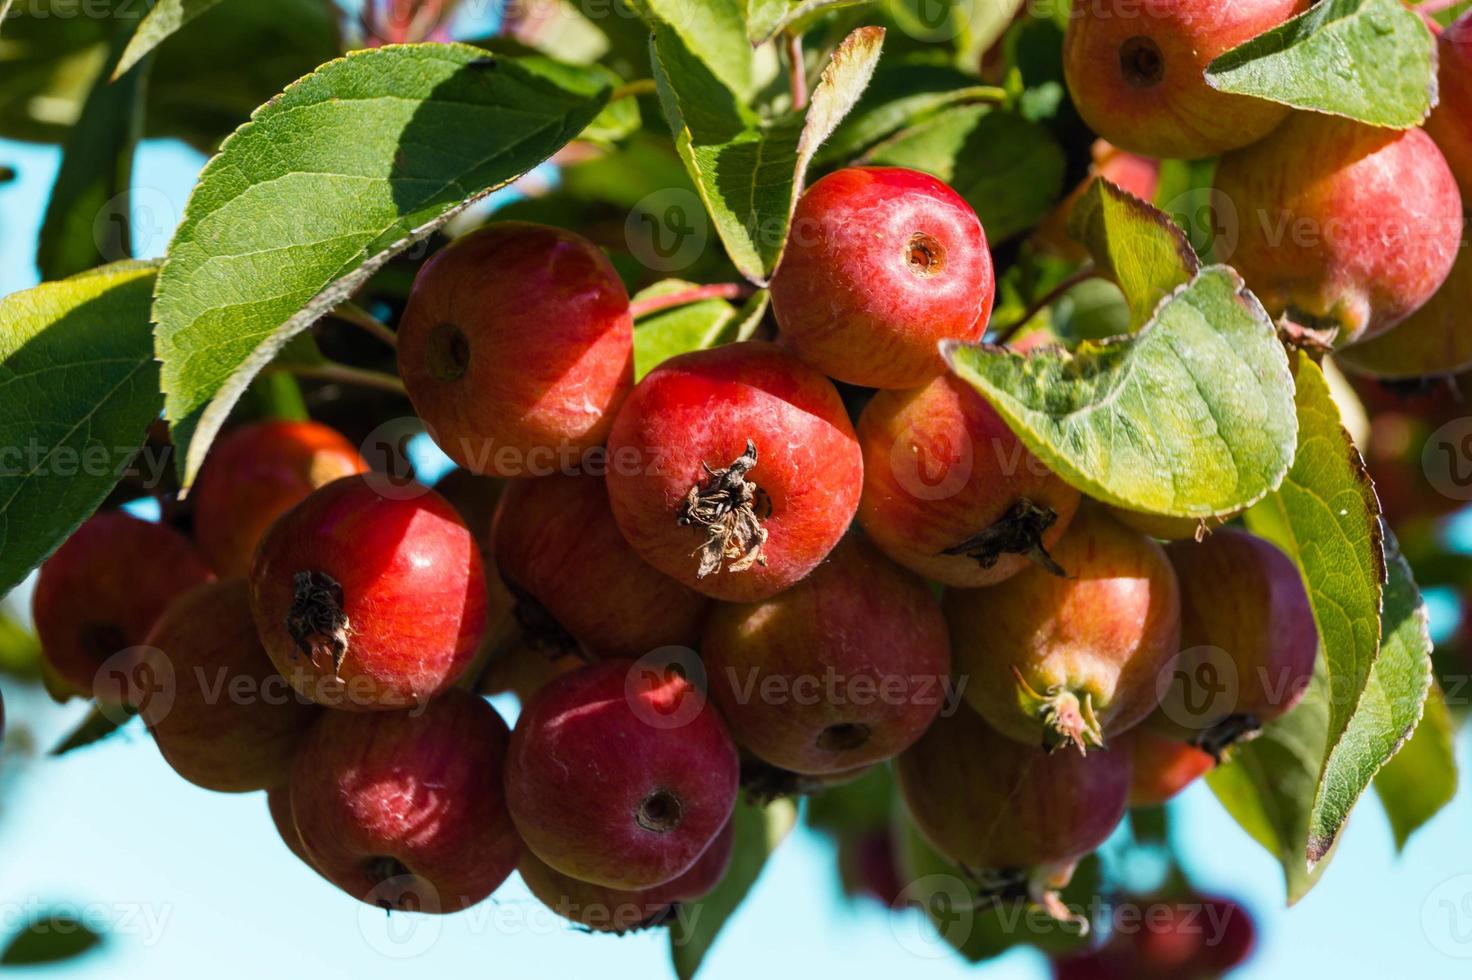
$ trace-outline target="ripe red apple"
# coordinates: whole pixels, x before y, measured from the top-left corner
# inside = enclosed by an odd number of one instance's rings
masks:
[[[1439,76],[1440,103],[1427,120],[1424,128],[1442,150],[1460,185],[1463,198],[1472,202],[1472,11],[1441,32],[1438,45],[1440,61]]]
[[[224,792],[242,792],[271,788],[287,780],[298,743],[321,711],[286,684],[262,647],[251,614],[248,585],[241,579],[201,585],[173,601],[150,632],[147,644],[158,649],[172,669],[172,701],[155,715],[145,712],[145,719],[165,759],[182,777],[204,788]]]
[[[856,429],[864,457],[864,488],[858,520],[878,547],[900,564],[932,580],[955,587],[978,587],[998,583],[1035,563],[1049,565],[1048,553],[1064,534],[1080,502],[1080,492],[1062,481],[1023,445],[986,400],[962,380],[947,374],[917,389],[879,392],[864,409]]]
[[[1201,542],[1172,543],[1167,550],[1180,583],[1182,655],[1150,724],[1157,731],[1190,741],[1213,754],[1287,712],[1300,701],[1313,675],[1319,636],[1300,572],[1291,559],[1270,542],[1233,528],[1225,528]]]
[[[800,774],[834,774],[888,759],[912,744],[928,727],[944,703],[950,671],[949,642],[940,606],[924,582],[892,563],[859,536],[849,536],[811,575],[778,596],[750,604],[718,604],[711,612],[700,649],[709,677],[710,691],[738,742],[769,764]]]
[[[960,704],[952,715],[941,717],[917,743],[897,758],[894,769],[902,799],[921,834],[943,855],[974,870],[1026,868],[1070,862],[1089,853],[1105,841],[1124,816],[1130,778],[1128,753],[1117,751],[1091,752],[1087,757],[1075,752],[1047,752],[1040,747],[1020,745],[994,730],[975,712]]]
[[[315,872],[317,870],[302,844],[292,811],[289,781],[268,789],[266,793],[268,811],[282,841],[295,856]]]
[[[1081,509],[1052,555],[1068,576],[1061,578],[1041,568],[1028,569],[996,586],[978,590],[948,590],[944,600],[957,672],[969,680],[964,692],[970,704],[1001,732],[1019,741],[1051,748],[1071,743],[1083,751],[1135,726],[1154,710],[1159,700],[1158,678],[1173,666],[1179,649],[1180,601],[1176,577],[1161,545],[1115,522],[1098,508]]]
[[[1131,808],[1162,805],[1212,769],[1217,762],[1210,754],[1185,743],[1157,735],[1143,727],[1137,727],[1124,735],[1123,748],[1131,754],[1132,778],[1129,801]]]
[[[1080,116],[1100,136],[1126,151],[1159,158],[1194,159],[1211,156],[1256,142],[1280,124],[1290,110],[1270,101],[1216,91],[1205,79],[1206,67],[1217,57],[1308,9],[1309,0],[1162,0],[1095,0],[1074,5],[1064,41],[1064,66],[1067,85]]]
[[[603,477],[560,475],[512,483],[502,494],[490,537],[499,572],[517,595],[517,616],[534,641],[563,650],[584,649],[598,656],[637,657],[663,646],[695,647],[710,600],[650,566],[626,542],[613,518]]]
[[[717,885],[729,866],[734,838],[730,820],[689,869],[667,883],[640,890],[626,891],[586,882],[554,870],[531,853],[524,854],[518,868],[527,887],[544,905],[565,918],[595,931],[621,934],[667,924],[678,915],[678,906],[704,897]]]
[[[676,672],[651,672],[628,660],[609,660],[561,676],[539,691],[525,706],[513,733],[506,774],[507,803],[518,830],[532,852],[553,869],[581,880],[626,891],[647,889],[670,881],[687,871],[718,835],[734,810],[739,774],[737,752],[720,718],[698,690]]]
[[[1151,897],[1126,896],[1116,903],[1113,913],[1113,927],[1108,940],[1101,947],[1054,959],[1051,966],[1056,980],[1210,980],[1230,972],[1251,954],[1255,941],[1255,931],[1249,911],[1233,900],[1187,893],[1179,896]]]
[[[837,544],[854,516],[862,489],[862,457],[838,392],[826,378],[772,344],[747,341],[686,354],[664,361],[640,382],[619,413],[610,436],[607,483],[615,519],[628,542],[649,564],[700,592],[727,601],[752,602],[777,594],[808,574]]]
[[[941,340],[979,341],[989,321],[995,290],[993,266],[984,230],[975,212],[954,190],[930,175],[901,168],[856,167],[833,172],[806,189],[794,212],[783,257],[771,283],[772,306],[784,339],[803,359],[837,380],[868,387],[905,388],[919,385],[947,370],[937,348]]]
[[[1430,376],[1444,376],[1462,372],[1472,366],[1472,330],[1468,330],[1467,313],[1472,307],[1472,246],[1460,249],[1448,279],[1426,304],[1401,323],[1383,334],[1342,349],[1335,354],[1336,362],[1357,373],[1388,379],[1409,379]],[[1419,445],[1415,465],[1419,468]]]
[[[97,677],[99,669],[113,655],[142,644],[167,605],[183,592],[214,578],[208,566],[187,538],[166,526],[149,523],[116,511],[100,512],[81,525],[41,567],[33,597],[32,614],[49,675],[56,684],[71,693],[114,699],[111,679]]]
[[[191,493],[194,504],[194,537],[201,551],[221,577],[246,577],[257,544],[273,521],[317,488],[342,477],[364,472],[369,468],[355,447],[333,428],[314,422],[268,421],[240,427],[224,435],[212,447]]]
[[[463,521],[443,498],[428,490],[384,496],[364,477],[353,475],[320,488],[276,521],[257,551],[251,577],[251,603],[262,642],[278,669],[299,691],[323,705],[356,710],[384,710],[420,704],[451,686],[470,662],[485,627],[487,588],[479,551]]]
[[[454,689],[416,711],[376,713],[325,712],[303,742],[292,771],[289,794],[295,824],[310,862],[327,878],[350,895],[384,908],[446,913],[465,909],[490,895],[513,870],[523,850],[506,809],[502,780],[509,733],[494,708],[475,695]]]
[[[1216,174],[1215,187],[1235,211],[1237,234],[1218,237],[1218,257],[1236,268],[1273,317],[1285,315],[1310,328],[1335,330],[1340,344],[1371,337],[1393,327],[1425,304],[1448,277],[1458,252],[1462,230],[1462,205],[1457,185],[1441,152],[1423,130],[1395,131],[1313,112],[1296,112],[1266,140],[1223,157]]]
[[[583,453],[604,443],[614,414],[633,384],[632,320],[627,292],[610,262],[591,241],[566,230],[519,222],[500,222],[466,235],[433,256],[420,271],[399,326],[399,370],[415,408],[442,449],[462,467],[481,474],[511,477],[546,475],[574,466]]]
[[[1087,192],[1095,178],[1103,178],[1145,202],[1153,202],[1159,184],[1160,160],[1124,151],[1101,139],[1094,142],[1091,148],[1092,163],[1088,174],[1049,214],[1033,232],[1032,241],[1060,257],[1080,263],[1090,258],[1087,249],[1069,235],[1067,226],[1070,213]],[[1019,349],[1015,343],[1008,343],[1015,349]]]

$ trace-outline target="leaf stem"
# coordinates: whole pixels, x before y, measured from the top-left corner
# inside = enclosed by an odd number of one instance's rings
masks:
[[[319,364],[277,364],[268,366],[262,373],[287,373],[298,377],[368,387],[403,395],[407,394],[402,380],[393,374],[354,367],[334,362]]]
[[[332,314],[335,318],[359,328],[391,347],[397,348],[396,333],[366,310],[352,302],[344,302],[335,308]]]
[[[744,299],[753,293],[753,287],[740,283],[722,283],[695,287],[634,301],[630,305],[631,316],[637,319],[655,312],[712,299],[739,300]]]
[[[805,109],[808,103],[808,93],[801,34],[789,31],[785,36],[785,45],[789,66],[789,73],[793,111],[799,111]]]
[[[1072,288],[1096,275],[1098,270],[1091,260],[1061,281],[1042,297],[1036,300],[1027,308],[1022,317],[998,333],[990,342],[997,344],[1005,344],[1042,311],[1050,307]]]
[[[657,91],[657,84],[653,78],[643,78],[624,83],[614,88],[609,97],[609,103],[628,97],[652,94]]]

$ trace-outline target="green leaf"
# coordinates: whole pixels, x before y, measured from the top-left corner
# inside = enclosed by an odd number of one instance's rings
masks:
[[[1413,833],[1425,824],[1452,800],[1457,788],[1457,768],[1454,749],[1455,728],[1444,695],[1439,687],[1433,684],[1428,692],[1423,715],[1412,736],[1376,776],[1374,784],[1392,827],[1398,849],[1403,849]]]
[[[1421,124],[1433,107],[1437,90],[1435,41],[1420,16],[1397,0],[1324,0],[1290,21],[1218,57],[1208,66],[1206,80],[1219,91],[1258,97],[1298,108],[1345,116],[1371,125],[1405,129]]]
[[[68,134],[38,242],[37,265],[44,280],[61,279],[110,261],[124,260],[132,255],[128,200],[134,154],[143,125],[143,103],[148,65],[140,65],[115,80],[107,65],[99,72],[77,122]],[[113,62],[119,56],[127,35],[119,29],[114,36]]]
[[[964,2],[935,2],[931,0],[888,0],[887,6],[892,17],[906,34],[925,42],[950,42],[955,52],[955,63],[975,72],[983,53],[1002,37],[1023,5],[1023,0],[968,0]]]
[[[4,605],[0,605],[0,673],[27,680],[38,680],[41,675],[41,651],[39,641],[33,630],[24,627],[12,616],[8,614]]]
[[[9,590],[77,528],[105,498],[143,442],[147,428],[160,411],[158,369],[153,359],[149,315],[154,269],[149,264],[123,263],[12,295],[0,301],[0,448],[0,513],[0,595]]]
[[[186,24],[218,4],[222,0],[158,0],[134,33],[112,75],[113,79],[118,78],[138,63],[164,40],[176,32]]]
[[[652,44],[655,77],[661,100],[679,153],[735,267],[750,280],[764,285],[781,258],[790,219],[813,155],[860,97],[878,60],[884,34],[881,28],[860,28],[842,41],[814,90],[806,113],[766,122],[692,54],[677,32],[656,28]]]
[[[104,708],[94,705],[80,723],[51,750],[50,756],[59,757],[100,742],[112,736],[122,729],[134,716],[125,709],[113,707]]]
[[[707,299],[652,313],[639,319],[634,332],[634,347],[636,380],[640,380],[661,362],[676,355],[750,338],[766,309],[769,293],[760,289],[745,301],[739,309],[724,299]],[[672,279],[658,282],[635,295],[632,301],[637,302],[694,288],[692,283]]]
[[[720,86],[732,93],[745,104],[750,104],[757,90],[753,51],[747,35],[744,0],[630,0],[649,23],[655,35],[668,34],[670,29],[679,37],[688,54],[699,61]]]
[[[982,104],[954,106],[902,131],[873,149],[865,158],[866,163],[924,170],[949,184],[976,210],[991,242],[1000,242],[1031,228],[1049,212],[1062,194],[1066,163],[1062,149],[1046,128],[1014,114]]]
[[[748,38],[753,46],[762,44],[784,31],[800,34],[817,19],[834,10],[861,5],[871,0],[746,0],[746,15]]]
[[[1070,212],[1068,224],[1070,234],[1089,249],[1099,270],[1119,286],[1131,311],[1130,330],[1134,330],[1148,322],[1163,299],[1195,277],[1201,264],[1180,226],[1160,211],[1107,180],[1097,178]]]
[[[463,45],[425,44],[355,52],[294,83],[230,138],[202,173],[159,276],[154,313],[166,404],[186,486],[193,479],[213,437],[252,377],[298,333],[356,289],[388,260],[446,223],[469,204],[533,168],[581,132],[606,104],[609,87],[596,75],[541,59],[524,63]]]
[[[1053,347],[1025,356],[994,345],[948,345],[944,352],[955,372],[986,397],[1029,449],[1068,482],[1099,500],[1142,512],[1194,517],[1233,514],[1278,487],[1293,459],[1298,426],[1293,409],[1293,380],[1271,320],[1232,269],[1214,265],[1169,296],[1141,332],[1105,343],[1083,343],[1074,354]]]
[[[1321,768],[1304,845],[1310,867],[1330,849],[1356,801],[1377,772],[1410,734],[1420,717],[1431,674],[1425,612],[1408,566],[1384,535],[1373,490],[1320,369],[1300,354],[1296,368],[1301,439],[1297,458],[1281,490],[1246,515],[1249,529],[1275,542],[1300,564],[1314,610],[1331,694]],[[1390,583],[1383,587],[1388,561]]]
[[[690,980],[696,973],[721,930],[754,885],[770,855],[791,831],[796,822],[797,809],[789,799],[779,799],[763,809],[741,800],[733,813],[734,838],[731,862],[722,880],[706,897],[684,907],[669,928],[672,959],[676,974],[682,980]]]
[[[76,958],[98,946],[102,941],[102,936],[81,920],[66,912],[52,911],[35,917],[9,941],[0,959],[0,965],[21,966],[59,963]]]

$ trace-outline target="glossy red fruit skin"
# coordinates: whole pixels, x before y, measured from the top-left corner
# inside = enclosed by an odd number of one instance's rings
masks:
[[[1116,751],[1091,752],[1086,756],[1070,751],[1046,752],[1040,748],[1020,745],[992,729],[978,714],[963,705],[950,716],[939,718],[926,734],[895,761],[894,768],[901,796],[919,831],[930,844],[950,859],[972,869],[1029,868],[1074,860],[1094,850],[1107,839],[1124,815],[1130,778],[1128,753]]]
[[[942,554],[996,524],[1023,500],[1054,513],[1054,522],[1041,536],[1042,547],[1050,550],[1065,533],[1082,497],[1029,452],[981,395],[960,379],[946,374],[917,389],[878,392],[861,413],[856,433],[864,456],[864,489],[858,519],[874,543],[893,560],[929,579],[954,587],[971,588],[997,584],[1033,564],[1023,554],[999,554],[990,568],[971,556]]]
[[[561,676],[540,690],[524,707],[512,736],[506,775],[507,802],[515,824],[530,850],[553,869],[581,880],[626,891],[650,888],[670,881],[687,871],[717,836],[734,810],[739,776],[737,750],[716,712],[682,676],[647,672],[630,660],[609,660]]]
[[[73,694],[92,695],[99,668],[113,655],[142,643],[168,604],[183,592],[214,578],[211,570],[186,537],[166,526],[146,522],[115,510],[96,514],[81,525],[41,567],[33,596],[32,614],[48,670],[54,680]],[[97,695],[111,697],[114,692],[97,689]]]
[[[1472,201],[1472,13],[1468,13],[1443,31],[1439,39],[1439,84],[1440,102],[1425,123],[1425,129],[1442,150],[1459,183],[1464,200]]]
[[[1366,341],[1336,351],[1335,362],[1356,373],[1393,380],[1405,380],[1429,376],[1446,376],[1462,372],[1472,366],[1472,333],[1467,324],[1467,311],[1472,308],[1472,247],[1462,247],[1447,280],[1426,304],[1395,327]],[[1419,469],[1419,454],[1414,465]]]
[[[627,292],[610,262],[592,242],[567,230],[520,222],[498,222],[464,236],[433,256],[421,269],[399,325],[399,370],[411,400],[441,448],[462,467],[486,475],[509,477],[546,475],[576,463],[583,453],[603,443],[615,412],[633,385],[632,320]]]
[[[937,350],[941,340],[979,341],[989,321],[995,291],[994,272],[985,233],[975,212],[954,190],[928,174],[901,168],[855,167],[831,173],[809,187],[796,206],[783,257],[771,283],[772,306],[786,344],[823,373],[849,383],[868,387],[901,388],[919,386],[947,369]]]
[[[841,539],[856,512],[862,487],[862,457],[840,398],[831,381],[768,342],[744,342],[681,355],[660,364],[641,381],[618,415],[609,439],[607,485],[615,518],[628,544],[655,568],[702,593],[724,601],[751,602],[775,595],[807,575]],[[703,528],[679,524],[682,507],[692,486],[708,484],[707,468],[723,469],[742,456],[749,439],[757,446],[758,462],[748,476],[764,495],[765,563],[732,572],[725,562],[718,571],[701,578],[696,553],[709,537]]]
[[[194,503],[194,532],[197,545],[220,577],[243,577],[248,575],[255,548],[272,521],[318,488],[341,477],[365,472],[369,467],[355,447],[335,429],[314,422],[268,421],[240,427],[226,434],[213,445],[190,495]]]
[[[1274,318],[1286,314],[1307,326],[1338,328],[1340,345],[1372,337],[1395,326],[1425,304],[1448,277],[1460,246],[1463,211],[1457,185],[1441,151],[1422,129],[1396,131],[1311,112],[1296,112],[1266,140],[1223,157],[1216,174],[1215,189],[1236,216],[1236,235],[1222,235],[1217,242],[1218,259],[1235,267]]]
[[[1083,120],[1100,136],[1124,150],[1147,156],[1175,159],[1198,159],[1251,144],[1270,133],[1288,115],[1285,107],[1263,100],[1215,91],[1204,78],[1207,67],[1216,57],[1308,9],[1310,0],[1149,0],[1076,0],[1063,43],[1065,76],[1074,104]]]
[[[159,649],[170,667],[171,699],[154,718],[144,711],[149,728],[166,761],[185,779],[204,788],[224,792],[246,792],[273,787],[286,781],[298,744],[321,710],[294,691],[278,673],[259,641],[251,612],[248,585],[241,579],[199,585],[170,604],[151,632],[146,645]]]
[[[947,590],[944,602],[957,674],[966,678],[965,697],[995,728],[1014,739],[1034,745],[1053,744],[1054,732],[1019,698],[1020,680],[1039,696],[1056,690],[1091,704],[1098,730],[1084,735],[1090,746],[1136,726],[1158,705],[1158,677],[1169,672],[1179,652],[1180,597],[1175,574],[1160,545],[1092,507],[1080,511],[1052,554],[1069,577],[1058,577],[1041,568],[1030,568],[996,586],[978,590]]]
[[[501,497],[491,531],[492,550],[502,577],[536,604],[580,647],[596,656],[637,657],[663,646],[695,647],[710,600],[650,566],[627,543],[614,520],[603,477],[558,475],[511,483]],[[526,617],[528,602],[522,599],[522,614]]]
[[[848,771],[893,757],[920,737],[944,704],[950,672],[949,638],[939,604],[923,581],[892,563],[859,536],[850,536],[809,576],[779,596],[751,604],[719,604],[712,610],[700,647],[712,695],[738,742],[769,764],[800,774],[821,775]]]
[[[470,663],[485,626],[487,587],[479,551],[462,519],[444,499],[426,488],[407,497],[410,488],[398,488],[395,496],[382,495],[369,478],[354,475],[325,485],[277,520],[257,550],[250,579],[252,607],[262,642],[276,667],[301,693],[323,705],[352,710],[388,710],[420,704],[450,687]],[[337,672],[324,634],[294,636],[290,622],[304,575],[328,578],[341,589],[341,612],[347,616],[346,649]],[[313,655],[303,648],[315,640],[322,644]]]
[[[1190,740],[1230,735],[1226,728],[1243,724],[1248,732],[1283,715],[1301,700],[1313,674],[1319,640],[1312,608],[1297,565],[1272,543],[1234,528],[1223,528],[1200,542],[1175,542],[1167,549],[1181,587],[1181,658],[1150,726],[1157,731]]]
[[[554,870],[531,853],[524,854],[518,868],[523,880],[533,895],[546,906],[565,918],[595,931],[621,934],[667,923],[678,914],[677,905],[703,898],[717,885],[729,867],[734,840],[733,825],[729,820],[716,838],[689,869],[669,882],[646,889],[631,891],[615,889],[583,881]]]
[[[502,781],[509,734],[505,723],[488,703],[469,693],[453,689],[418,711],[384,713],[326,712],[302,744],[290,778],[291,810],[303,847],[315,867],[342,890],[366,903],[406,909],[410,898],[424,911],[452,913],[475,904],[493,893],[514,868],[523,850],[505,806]]]
[[[1121,748],[1129,752],[1132,764],[1132,777],[1129,801],[1129,807],[1145,807],[1163,805],[1212,769],[1217,764],[1210,754],[1185,743],[1157,735],[1143,727],[1138,727],[1125,734]]]

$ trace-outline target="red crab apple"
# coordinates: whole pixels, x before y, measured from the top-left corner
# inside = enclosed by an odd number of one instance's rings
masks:
[[[1040,747],[1020,745],[991,728],[977,713],[960,705],[953,715],[940,717],[924,736],[894,762],[901,799],[924,838],[942,854],[969,868],[980,870],[1026,868],[1070,862],[1094,850],[1112,833],[1125,812],[1130,776],[1128,753],[1116,751],[1095,752],[1085,756],[1075,752],[1047,752]]]
[[[630,660],[610,660],[566,674],[549,683],[526,704],[513,733],[506,775],[507,801],[516,826],[531,851],[553,869],[581,880],[628,892],[667,883],[687,871],[710,845],[730,817],[735,804],[739,772],[737,751],[718,715],[694,686],[676,671],[647,670]]]
[[[944,704],[950,670],[949,642],[940,606],[924,582],[888,560],[860,537],[849,536],[811,575],[776,597],[748,604],[719,604],[713,609],[700,647],[713,697],[739,743],[768,763],[798,774],[840,773],[890,758],[917,740]]]
[[[325,712],[303,742],[292,771],[289,791],[293,817],[302,845],[314,867],[341,889],[367,903],[394,909],[449,913],[466,908],[489,896],[513,870],[523,850],[506,809],[502,781],[509,731],[491,705],[466,691],[451,690],[419,710],[375,713]]]
[[[518,867],[522,878],[533,895],[550,909],[573,922],[599,932],[625,933],[666,924],[678,917],[678,906],[702,898],[717,885],[729,866],[734,838],[732,822],[728,820],[724,828],[689,869],[667,883],[640,890],[626,891],[586,882],[556,871],[530,853],[524,855]]]
[[[472,659],[486,622],[487,587],[479,551],[463,521],[443,498],[424,488],[399,487],[386,496],[366,477],[353,475],[322,487],[276,521],[257,551],[250,580],[252,607],[262,642],[278,669],[301,693],[327,706],[359,710],[383,710],[420,704],[451,686]]]
[[[1464,371],[1472,366],[1472,330],[1468,323],[1468,313],[1472,308],[1472,247],[1464,247],[1460,251],[1448,279],[1426,304],[1401,323],[1383,334],[1342,349],[1335,356],[1336,362],[1357,373],[1394,380],[1447,375]]]
[[[1371,337],[1393,327],[1425,304],[1448,277],[1460,246],[1462,207],[1457,185],[1442,153],[1424,131],[1379,129],[1346,118],[1298,111],[1266,140],[1223,157],[1216,174],[1215,188],[1235,214],[1236,234],[1218,237],[1218,257],[1236,268],[1273,317],[1286,315],[1306,327],[1335,331],[1340,344]]]
[[[194,504],[194,537],[201,551],[221,577],[246,577],[257,543],[274,520],[319,487],[342,477],[364,472],[369,468],[355,447],[336,430],[316,422],[270,421],[240,427],[224,436],[211,449],[191,494]]]
[[[1080,502],[1080,492],[1062,481],[1025,448],[989,403],[964,381],[946,374],[917,389],[879,392],[864,409],[856,429],[864,457],[864,489],[858,519],[877,546],[896,562],[930,579],[958,588],[994,585],[1036,562],[1048,566],[1048,552],[1064,534]]]
[[[1124,736],[1123,748],[1131,754],[1132,778],[1129,802],[1130,807],[1144,807],[1164,804],[1213,768],[1216,763],[1211,755],[1193,746],[1157,735],[1143,727],[1137,727]]]
[[[1424,128],[1442,150],[1461,187],[1463,198],[1472,202],[1472,11],[1443,31],[1439,40],[1440,67],[1439,72],[1440,103],[1427,120]]]
[[[917,386],[946,370],[937,345],[944,340],[979,341],[990,319],[995,287],[993,268],[984,229],[972,208],[951,188],[930,175],[907,169],[859,167],[841,170],[823,177],[804,192],[794,213],[784,255],[771,284],[772,304],[784,341],[804,359],[837,380],[868,387],[901,388]]]
[[[1111,937],[1100,947],[1053,960],[1053,976],[1058,980],[1207,980],[1225,975],[1248,958],[1255,944],[1255,927],[1247,910],[1232,899],[1190,894],[1155,898],[1127,896],[1115,905]]]
[[[251,612],[248,586],[242,579],[203,584],[173,601],[148,636],[147,644],[159,650],[171,668],[172,698],[153,718],[145,711],[150,730],[166,761],[183,777],[198,786],[224,792],[243,792],[269,788],[286,781],[299,741],[321,711],[286,684],[261,646]]]
[[[996,586],[977,590],[947,590],[945,604],[957,672],[968,679],[964,695],[989,723],[1013,739],[1050,748],[1071,743],[1082,750],[1138,725],[1159,703],[1158,678],[1174,664],[1178,652],[1180,603],[1176,577],[1163,549],[1154,541],[1117,523],[1097,508],[1081,509],[1052,555],[1068,575],[1062,578],[1042,568],[1030,568]]]
[[[681,355],[661,363],[640,382],[618,415],[609,440],[607,485],[615,518],[629,545],[654,567],[702,593],[725,601],[752,602],[777,594],[808,574],[837,544],[855,515],[862,487],[862,457],[837,389],[824,377],[775,345],[747,341]]]
[[[99,512],[81,525],[42,566],[33,596],[32,616],[52,682],[71,693],[121,700],[111,688],[112,680],[96,676],[111,656],[142,644],[167,605],[183,592],[214,577],[189,540],[167,526],[145,522],[119,511]]]
[[[1189,741],[1214,754],[1288,711],[1301,700],[1313,673],[1319,643],[1313,613],[1298,567],[1272,543],[1230,527],[1217,532],[1202,542],[1176,542],[1167,549],[1181,589],[1181,658],[1162,693],[1162,702],[1150,721],[1154,730]]]
[[[500,222],[466,235],[433,256],[421,269],[399,325],[399,371],[415,408],[442,449],[461,466],[484,475],[515,477],[556,473],[562,459],[575,459],[605,441],[613,415],[633,384],[632,321],[627,293],[610,262],[592,242],[565,230],[518,222]]]
[[[583,648],[598,656],[637,657],[663,646],[695,647],[710,600],[650,566],[626,542],[614,520],[604,479],[594,476],[559,475],[511,483],[503,493],[491,531],[492,550],[501,575],[517,594],[517,616],[533,640],[560,650]]]
[[[269,814],[284,845],[299,859],[309,867],[316,871],[314,864],[302,845],[301,838],[292,813],[289,781],[266,790],[266,795]]]
[[[1288,114],[1286,107],[1264,100],[1216,91],[1205,78],[1206,67],[1220,55],[1308,9],[1309,0],[1137,0],[1077,0],[1069,20],[1064,45],[1064,66],[1067,85],[1079,114],[1095,132],[1121,149],[1148,156],[1176,159],[1198,159],[1250,144],[1270,133]]]

